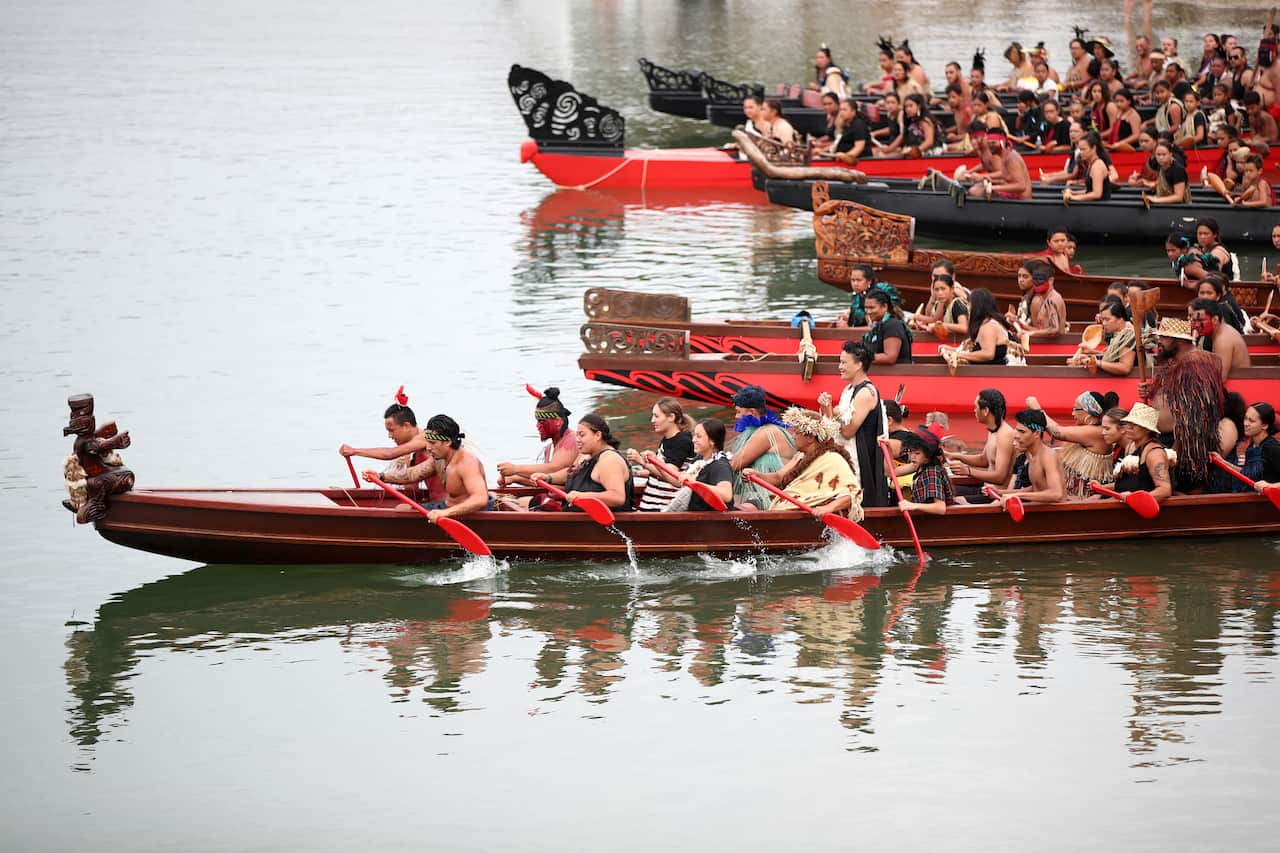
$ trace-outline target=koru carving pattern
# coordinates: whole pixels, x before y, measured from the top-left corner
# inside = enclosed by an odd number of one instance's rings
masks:
[[[765,137],[758,137],[753,140],[762,153],[769,162],[781,165],[794,165],[809,166],[811,159],[812,151],[809,146],[801,145],[786,146]]]
[[[643,57],[637,61],[651,91],[687,91],[701,93],[704,74],[700,71],[689,69],[670,69],[656,64]]]
[[[691,317],[690,303],[687,297],[664,294],[641,293],[603,288],[590,288],[583,294],[583,309],[588,319],[606,322],[626,322],[650,320],[688,322]]]
[[[580,336],[589,353],[601,354],[658,355],[685,357],[689,351],[689,330],[681,330],[603,323],[587,323],[580,328]]]
[[[593,97],[579,93],[570,83],[552,79],[538,71],[513,64],[508,77],[509,89],[520,113],[525,121],[530,137],[539,142],[590,144],[606,147],[622,147],[624,138],[624,119],[617,111],[599,104]]]

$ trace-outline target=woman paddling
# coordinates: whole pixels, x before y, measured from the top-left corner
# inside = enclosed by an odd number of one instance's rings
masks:
[[[1280,431],[1275,410],[1270,404],[1259,402],[1248,407],[1243,422],[1243,433],[1248,442],[1246,447],[1244,464],[1240,466],[1231,465],[1251,480],[1255,480],[1255,490],[1261,492],[1266,486],[1280,482],[1280,443],[1275,436]],[[1248,488],[1242,485],[1234,490],[1242,491]],[[1218,454],[1212,454],[1218,458],[1223,458]]]
[[[685,477],[710,486],[725,503],[727,511],[735,510],[733,491],[734,474],[730,456],[724,449],[726,434],[726,427],[718,418],[706,418],[693,428],[692,436],[695,459],[684,473]],[[680,486],[669,503],[663,508],[663,512],[690,511],[701,512],[714,510],[701,496],[687,486]],[[679,484],[669,473],[660,470],[657,476],[674,485]]]
[[[679,401],[672,397],[661,397],[652,408],[650,420],[654,431],[660,438],[657,454],[660,461],[680,471],[685,470],[696,452],[692,432],[694,422],[684,411]],[[639,507],[641,511],[661,511],[676,493],[676,487],[657,465],[647,461],[640,452],[633,448],[627,450],[626,457],[638,474],[644,472],[648,478]]]
[[[741,476],[741,471],[747,468],[764,473],[777,472],[795,454],[795,445],[791,436],[773,411],[767,407],[766,394],[762,387],[753,385],[742,388],[733,398],[736,418],[734,431],[738,434],[732,449],[732,468],[736,473],[733,494],[735,502],[741,506],[750,504],[757,508],[766,508],[773,499],[766,490]]]
[[[630,470],[624,457],[617,449],[620,443],[612,434],[607,421],[598,414],[590,413],[580,419],[575,433],[578,451],[584,458],[569,468],[549,473],[537,472],[530,478],[535,481],[544,480],[553,484],[562,484],[570,502],[563,511],[578,511],[571,503],[575,498],[588,495],[599,499],[614,511],[630,511],[634,504],[634,491]]]
[[[808,410],[792,407],[782,417],[795,438],[798,454],[779,471],[770,473],[752,472],[812,508],[824,512],[846,513],[854,522],[862,519],[862,491],[849,454],[835,442],[840,426],[834,419]],[[795,506],[782,498],[775,498],[767,508],[771,510],[791,510]]]
[[[956,502],[949,474],[944,466],[944,457],[940,438],[933,432],[923,427],[917,427],[902,441],[908,455],[907,464],[896,466],[896,476],[912,474],[911,487],[911,499],[900,502],[899,508],[905,511],[918,511],[938,515],[945,515],[948,507]]]

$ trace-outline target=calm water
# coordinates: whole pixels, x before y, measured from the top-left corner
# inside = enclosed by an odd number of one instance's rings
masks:
[[[847,848],[858,840],[901,849],[1270,849],[1276,828],[1278,542],[1271,540],[940,553],[923,577],[893,554],[872,563],[840,546],[788,560],[483,567],[270,569],[199,566],[113,548],[60,508],[66,395],[86,391],[135,439],[125,458],[142,485],[326,485],[346,477],[336,446],[383,441],[379,414],[402,382],[420,413],[451,412],[490,459],[530,457],[536,446],[522,384],[559,384],[574,411],[604,410],[640,438],[649,399],[589,385],[576,374],[582,289],[597,285],[689,294],[700,316],[788,317],[800,307],[835,313],[842,297],[816,280],[809,217],[743,196],[712,200],[557,192],[515,157],[523,130],[502,84],[513,61],[568,79],[626,113],[631,144],[694,144],[723,138],[706,126],[648,112],[635,57],[722,69],[728,78],[801,80],[814,45],[825,39],[860,76],[871,72],[876,31],[910,36],[931,74],[975,48],[970,21],[933,3],[822,4],[485,2],[436,8],[414,3],[0,3],[0,389],[0,514],[1,720],[0,849],[458,849]],[[1028,7],[1025,20],[1000,20],[1002,4],[978,4],[988,53],[1045,38],[1061,58],[1072,22],[1122,34],[1117,5],[1089,0],[1064,17]],[[1181,6],[1156,14],[1156,31],[1244,30],[1250,11]],[[1157,247],[1085,254],[1091,269],[1158,274],[1165,262]]]

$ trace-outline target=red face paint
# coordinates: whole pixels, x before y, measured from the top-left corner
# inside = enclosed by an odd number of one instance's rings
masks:
[[[543,440],[552,440],[559,434],[561,422],[560,419],[540,419],[536,422],[539,436]]]

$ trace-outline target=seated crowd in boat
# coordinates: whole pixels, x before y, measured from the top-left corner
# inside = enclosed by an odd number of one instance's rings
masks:
[[[880,38],[879,62],[883,77],[851,95],[847,74],[836,65],[826,44],[817,51],[812,89],[819,92],[828,123],[824,133],[804,137],[785,119],[781,100],[750,97],[743,103],[748,129],[785,146],[809,145],[812,153],[852,164],[865,157],[930,157],[949,152],[979,155],[981,168],[960,173],[956,178],[973,185],[972,194],[988,197],[1031,198],[1033,180],[1022,157],[1023,153],[1064,153],[1064,169],[1039,175],[1043,183],[1064,183],[1064,202],[1107,199],[1116,185],[1140,186],[1147,205],[1190,203],[1193,183],[1220,194],[1232,205],[1267,207],[1275,205],[1274,190],[1263,175],[1265,158],[1280,141],[1280,63],[1276,62],[1275,22],[1270,14],[1252,67],[1248,51],[1234,35],[1205,34],[1202,56],[1193,59],[1153,50],[1150,38],[1139,35],[1133,45],[1137,68],[1125,75],[1108,38],[1087,38],[1079,29],[1069,45],[1070,65],[1064,73],[1054,68],[1043,42],[1028,50],[1016,41],[1003,52],[1011,67],[1007,80],[988,84],[984,50],[975,52],[967,79],[956,61],[945,65],[946,89],[934,94],[907,41],[895,47],[890,39]],[[1187,174],[1185,148],[1215,145],[1223,154],[1197,175]],[[1110,160],[1112,152],[1147,152],[1144,169],[1120,176]],[[1165,38],[1161,43],[1176,49],[1177,39]],[[1145,121],[1138,108],[1150,111]]]
[[[897,400],[884,400],[870,378],[877,365],[874,342],[850,340],[842,347],[838,367],[845,386],[837,399],[820,393],[816,410],[771,408],[767,389],[748,385],[735,394],[732,426],[713,416],[695,421],[675,398],[663,397],[652,406],[653,446],[622,449],[606,418],[592,412],[574,420],[554,387],[541,395],[532,414],[545,448],[536,463],[499,463],[498,492],[490,492],[480,460],[463,445],[464,433],[451,416],[435,415],[420,429],[403,393],[384,415],[388,436],[397,444],[389,448],[340,447],[340,454],[392,461],[382,480],[403,485],[425,502],[433,520],[483,509],[573,512],[577,501],[590,497],[615,511],[713,511],[713,502],[743,512],[788,510],[797,501],[819,513],[835,512],[860,521],[866,507],[887,507],[941,514],[954,505],[1018,500],[1027,504],[1097,499],[1100,486],[1126,496],[1141,490],[1158,503],[1177,493],[1228,493],[1248,490],[1225,467],[1252,479],[1258,492],[1280,480],[1280,445],[1275,410],[1268,401],[1248,401],[1227,390],[1221,351],[1201,348],[1222,326],[1221,300],[1198,297],[1191,303],[1191,319],[1158,317],[1142,352],[1163,369],[1136,388],[1140,399],[1123,406],[1115,394],[1090,390],[1084,376],[1068,424],[1058,423],[1032,396],[1013,406],[997,386],[982,390],[974,400],[973,417],[988,435],[981,449],[967,450],[948,435],[946,415],[931,412],[922,425],[909,429],[907,408]],[[965,318],[974,344],[961,357],[1009,355],[1013,325],[981,287],[968,295],[968,311],[960,314],[954,281],[941,281],[934,295],[950,323]],[[1133,344],[1122,325],[1128,291],[1122,288],[1104,300],[1106,336]],[[562,495],[517,499],[502,490],[518,484],[552,486]],[[889,300],[887,290],[873,284],[865,301],[872,319]],[[1034,282],[1049,264],[1040,261],[1031,278],[1034,296],[1045,297]]]

